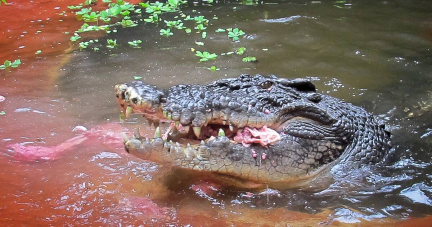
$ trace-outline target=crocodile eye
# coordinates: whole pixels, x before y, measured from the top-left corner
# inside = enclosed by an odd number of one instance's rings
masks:
[[[133,99],[131,101],[135,104],[137,104],[137,100],[138,102],[137,98],[132,98]]]
[[[267,89],[273,86],[273,82],[269,81],[264,81],[266,82],[262,82],[260,85],[261,88],[266,89]]]

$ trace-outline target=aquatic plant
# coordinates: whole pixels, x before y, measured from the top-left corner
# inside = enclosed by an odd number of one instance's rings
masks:
[[[74,10],[81,9],[83,7],[82,4],[78,4],[80,5],[72,6],[67,6],[68,9]]]
[[[211,72],[214,72],[220,70],[220,69],[215,66],[210,66],[212,67],[208,68]]]
[[[95,12],[91,12],[90,14],[86,14],[82,15],[83,20],[86,22],[96,22],[98,20],[99,16],[100,15]]]
[[[172,36],[173,34],[171,31],[171,29],[161,29],[160,31],[160,35],[166,37]]]
[[[200,57],[200,62],[204,62],[209,60],[213,60],[217,58],[218,55],[214,53],[210,53],[205,51],[206,52],[196,51],[196,56]]]
[[[129,41],[128,43],[131,47],[136,48],[142,48],[138,45],[142,43],[142,41],[140,40],[132,40],[134,41]]]
[[[177,29],[181,30],[187,27],[184,26],[184,24],[181,20],[173,21],[168,21],[166,20],[164,21],[167,27],[170,28],[177,28]]]
[[[256,57],[248,56],[249,57],[245,57],[241,60],[244,62],[257,62],[257,61]]]
[[[90,42],[80,42],[79,44],[80,50],[85,49],[88,47],[89,43]]]
[[[91,13],[92,9],[91,6],[90,8],[83,8],[79,11],[75,12],[75,15],[82,15],[80,16],[85,15]]]
[[[105,0],[101,1],[108,4],[107,10],[95,11],[90,7],[82,7],[94,5],[98,0],[86,0],[85,2],[75,6],[68,6],[69,9],[75,10],[76,19],[81,19],[85,22],[98,22],[97,26],[84,23],[74,34],[70,39],[73,43],[81,39],[80,33],[95,31],[117,32],[117,29],[111,29],[113,26],[120,25],[125,28],[138,26],[139,21],[156,24],[162,21],[161,15],[168,12],[178,12],[178,15],[170,16],[174,20],[164,20],[164,27],[159,30],[160,36],[169,37],[174,35],[173,29],[184,30],[188,34],[192,33],[192,28],[197,32],[195,33],[200,33],[202,39],[206,39],[208,35],[207,29],[209,25],[210,20],[202,15],[195,16],[191,15],[187,15],[180,11],[181,5],[187,3],[185,0],[169,0],[165,2],[141,2],[137,6],[123,0],[117,0],[114,2],[111,0]],[[214,32],[218,33],[227,32],[227,37],[233,41],[237,41],[246,34],[244,31],[238,28],[219,28]],[[206,52],[196,51],[195,55],[200,57],[200,62],[217,59],[218,54]],[[132,13],[140,14],[142,11],[150,15],[146,18],[134,21],[130,18]],[[238,55],[245,55],[246,47],[241,47],[236,50],[219,55],[231,55],[235,53]],[[117,46],[117,40],[107,39],[107,48],[112,49]],[[127,42],[132,48],[140,48],[141,40],[136,40]],[[81,50],[86,49],[94,42],[84,41],[78,44]],[[245,62],[256,62],[256,57],[246,57],[242,59]],[[114,23],[102,25],[98,24],[101,22],[109,23],[115,17],[122,19]],[[185,27],[186,21],[193,21],[193,28]],[[195,44],[199,46],[204,46],[204,42],[195,40]],[[98,51],[99,47],[93,47],[93,51]],[[212,19],[219,19],[215,14]],[[197,13],[197,10],[192,10],[192,13]],[[208,3],[214,3],[210,0],[207,0]],[[234,6],[233,10],[237,10]]]
[[[159,21],[159,17],[158,14],[152,14],[154,15],[150,15],[148,19],[144,19],[145,22],[152,23],[157,23]]]
[[[123,19],[121,23],[123,27],[134,27],[138,25],[138,24],[131,20],[127,19],[128,20],[124,19]]]
[[[86,0],[84,4],[87,5],[93,5],[97,3],[97,0]]]
[[[185,4],[188,2],[184,0],[168,0],[167,2],[169,7],[174,8],[172,9],[176,9],[179,8],[181,4]]]
[[[198,32],[203,31],[207,29],[208,28],[203,25],[203,24],[199,24],[195,27],[193,28],[196,30],[198,30]]]
[[[194,17],[194,20],[196,24],[200,24],[207,25],[209,21],[208,19],[207,19],[203,16],[198,16]]]
[[[236,52],[237,55],[243,55],[245,53],[246,49],[245,47],[241,47],[237,49]]]
[[[75,42],[81,38],[78,34],[74,33],[76,34],[69,39],[73,42]]]
[[[16,59],[16,60],[12,62],[9,60],[5,60],[3,65],[0,65],[0,70],[4,70],[8,68],[16,68],[21,64],[21,60],[20,59]]]
[[[239,29],[240,28],[233,28],[235,29],[230,28],[226,30],[228,30],[228,37],[232,39],[234,41],[238,41],[240,37],[245,35],[245,32],[244,31]]]
[[[118,40],[108,39],[107,40],[107,47],[111,49],[116,48],[114,47],[118,46],[117,41]]]

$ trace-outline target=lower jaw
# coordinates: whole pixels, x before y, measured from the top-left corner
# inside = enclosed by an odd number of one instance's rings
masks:
[[[177,174],[188,179],[209,179],[225,187],[232,189],[264,189],[269,187],[279,189],[299,188],[312,189],[311,186],[316,186],[310,183],[326,168],[325,166],[321,167],[317,170],[307,174],[291,176],[285,176],[278,179],[255,178],[250,176],[243,177],[240,173],[219,172],[216,170],[201,168],[192,168],[188,166],[182,166],[181,161],[177,163],[175,160],[171,159],[170,152],[174,154],[185,152],[185,149],[190,149],[192,148],[186,148],[175,149],[164,147],[165,142],[161,138],[157,139],[149,140],[152,144],[151,146],[140,149],[132,149],[128,151],[142,159],[155,162],[163,166],[163,170],[170,169]],[[188,162],[193,159],[192,154],[188,151],[191,156],[187,159],[182,159]],[[191,147],[200,147],[191,145]],[[168,154],[165,158],[164,156]]]
[[[324,167],[321,167],[312,173],[299,176],[287,177],[283,179],[275,180],[251,179],[247,178],[243,178],[234,174],[232,175],[224,173],[215,172],[211,170],[196,170],[176,165],[170,161],[164,160],[159,157],[155,158],[145,157],[141,157],[141,158],[161,164],[168,164],[175,169],[183,172],[187,175],[192,175],[199,178],[204,177],[212,180],[220,184],[231,188],[248,189],[262,189],[267,187],[278,188],[292,188],[307,187],[304,185],[309,185],[310,180],[318,175]],[[224,135],[220,135],[216,137],[213,136],[203,140],[199,140],[183,137],[178,140],[171,141],[167,138],[163,138],[162,133],[156,130],[155,139],[149,139],[142,137],[137,131],[134,136],[139,139],[143,145],[147,140],[150,145],[157,139],[160,152],[167,152],[166,149],[178,152],[190,152],[184,150],[189,150],[194,149],[199,150],[199,146],[206,146],[208,142],[224,137],[227,142],[234,144],[238,143]],[[144,154],[149,150],[143,147],[139,153]],[[192,136],[194,135],[191,129],[187,135]],[[130,140],[128,139],[124,141]]]
[[[306,176],[300,178],[296,177],[291,179],[286,179],[283,181],[262,181],[250,179],[245,179],[235,176],[215,172],[205,171],[196,171],[175,166],[171,166],[171,170],[169,170],[169,174],[166,176],[168,180],[166,180],[169,185],[180,184],[188,186],[199,180],[202,180],[216,183],[224,188],[232,190],[238,190],[259,191],[270,188],[275,189],[296,189],[300,188],[309,191],[317,191],[325,189],[331,182],[331,175],[326,175],[322,174],[322,171],[318,171],[312,175]]]

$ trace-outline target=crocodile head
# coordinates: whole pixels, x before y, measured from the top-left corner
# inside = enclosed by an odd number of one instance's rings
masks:
[[[115,85],[115,91],[120,107],[127,117],[133,113],[142,114],[152,124],[158,126],[160,122],[167,122],[171,125],[163,131],[158,127],[153,138],[145,138],[137,131],[132,139],[125,136],[124,140],[126,151],[144,159],[160,163],[168,163],[174,167],[208,174],[228,182],[238,187],[258,187],[265,185],[280,187],[298,187],[336,163],[342,162],[356,164],[380,162],[390,147],[389,137],[382,126],[378,124],[375,118],[363,109],[329,96],[317,93],[314,85],[308,79],[285,79],[274,77],[241,75],[237,78],[217,80],[207,85],[176,85],[165,91],[139,81]]]

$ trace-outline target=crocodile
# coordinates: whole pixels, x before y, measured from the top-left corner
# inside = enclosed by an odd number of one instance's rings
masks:
[[[139,81],[115,85],[115,93],[122,112],[127,117],[134,113],[143,115],[156,128],[154,138],[145,138],[137,129],[133,136],[123,135],[125,150],[139,158],[170,166],[174,168],[205,175],[235,187],[243,188],[282,187],[287,188],[305,185],[313,179],[321,176],[336,164],[351,168],[358,168],[362,165],[380,163],[385,159],[391,147],[390,134],[377,118],[362,108],[333,97],[318,93],[314,84],[310,80],[302,78],[293,79],[279,78],[273,75],[267,77],[260,75],[242,75],[237,78],[220,79],[206,85],[177,85],[165,90]],[[162,133],[160,123],[168,123],[168,127]]]

